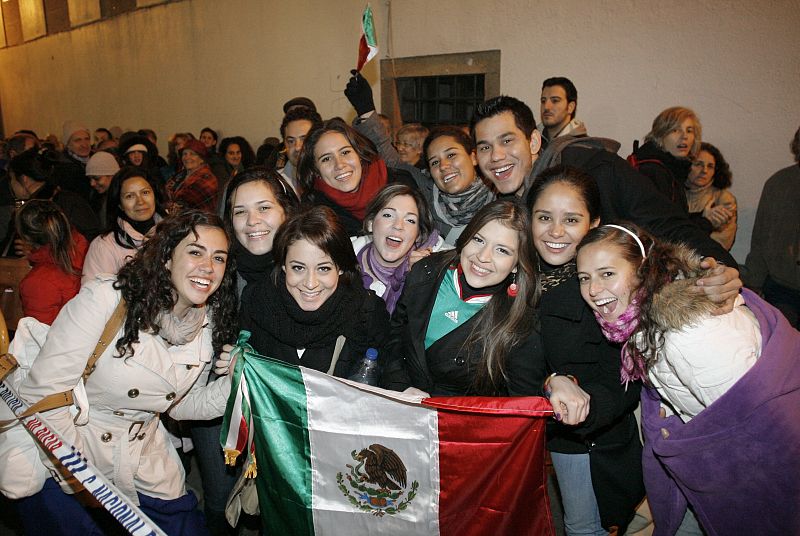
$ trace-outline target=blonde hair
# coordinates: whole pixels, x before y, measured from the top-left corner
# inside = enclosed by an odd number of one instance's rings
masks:
[[[690,151],[690,156],[694,156],[698,154],[702,140],[702,127],[699,119],[696,113],[692,110],[685,107],[676,106],[665,109],[654,119],[651,130],[645,137],[645,142],[653,141],[659,148],[663,149],[663,139],[674,130],[680,127],[686,119],[691,119],[694,125],[695,133],[695,139]]]

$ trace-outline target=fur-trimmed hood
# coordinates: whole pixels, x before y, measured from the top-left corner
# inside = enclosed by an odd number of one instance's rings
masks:
[[[692,290],[697,280],[708,274],[709,270],[700,267],[701,258],[694,250],[683,244],[672,245],[673,250],[672,254],[677,258],[686,260],[691,269],[686,273],[667,284],[658,292],[652,298],[651,319],[663,330],[677,330],[692,324],[715,309],[717,305],[708,298],[705,293]]]

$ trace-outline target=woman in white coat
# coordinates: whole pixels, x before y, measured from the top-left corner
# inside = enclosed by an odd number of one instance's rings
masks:
[[[229,240],[219,217],[198,211],[188,211],[162,221],[154,238],[146,242],[135,258],[121,269],[116,279],[103,275],[84,285],[80,293],[64,307],[51,328],[46,342],[19,391],[30,405],[49,395],[74,388],[90,354],[118,303],[124,298],[128,310],[114,341],[96,362],[96,369],[86,382],[88,421],[77,425],[66,406],[43,414],[64,438],[80,450],[122,493],[126,495],[169,534],[206,534],[202,514],[196,509],[197,501],[191,492],[187,493],[183,467],[160,422],[159,414],[166,413],[176,420],[217,418],[223,413],[230,386],[228,376],[207,385],[213,352],[234,338],[236,304],[234,271],[227,267]],[[17,502],[27,534],[104,534],[109,520],[100,509],[84,509],[74,495],[49,478],[40,492]]]

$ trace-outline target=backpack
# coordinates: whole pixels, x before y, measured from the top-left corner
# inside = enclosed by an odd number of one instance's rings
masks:
[[[635,169],[639,171],[641,164],[654,164],[659,165],[666,168],[663,162],[657,159],[637,159],[636,153],[639,147],[639,139],[633,141],[633,152],[625,160]]]

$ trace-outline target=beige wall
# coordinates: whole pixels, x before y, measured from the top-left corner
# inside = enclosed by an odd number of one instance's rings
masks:
[[[494,3],[474,0],[397,0],[373,2],[382,58],[495,49],[502,50],[501,89],[536,105],[541,79],[556,75],[571,77],[579,89],[578,116],[585,121],[591,134],[616,138],[623,143],[622,156],[628,155],[633,138],[644,136],[657,112],[676,103],[693,107],[702,119],[705,139],[717,145],[731,162],[740,211],[740,230],[733,254],[743,262],[761,187],[770,173],[791,163],[787,142],[800,124],[800,47],[795,36],[800,23],[800,4],[795,0],[747,3],[716,0],[662,2],[633,0],[538,2],[515,0]],[[171,132],[212,126],[225,135],[243,134],[254,143],[277,133],[281,115],[280,105],[291,96],[305,95],[315,100],[323,116],[353,114],[341,93],[355,59],[360,13],[365,1],[188,0],[159,5],[0,51],[0,100],[6,133],[28,127],[40,133],[59,132],[63,119],[76,118],[94,126],[152,127],[164,141]],[[379,86],[376,64],[366,67],[366,76]]]

